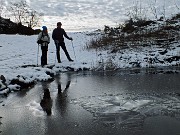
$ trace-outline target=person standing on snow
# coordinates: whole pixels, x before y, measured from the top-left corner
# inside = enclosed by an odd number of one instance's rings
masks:
[[[47,65],[47,57],[48,45],[50,42],[50,38],[48,34],[47,28],[48,27],[44,26],[41,28],[43,29],[39,34],[37,40],[38,46],[40,43],[42,52],[41,60],[41,64],[42,66]]]
[[[65,53],[67,58],[68,58],[69,61],[73,62],[73,60],[71,59],[69,54],[67,50],[65,44],[63,35],[64,36],[68,39],[70,40],[74,40],[72,38],[68,36],[63,28],[61,28],[62,24],[63,23],[59,22],[57,24],[57,28],[54,29],[52,35],[52,37],[55,43],[56,47],[56,52],[58,63],[61,63],[60,56],[60,45],[61,47]]]

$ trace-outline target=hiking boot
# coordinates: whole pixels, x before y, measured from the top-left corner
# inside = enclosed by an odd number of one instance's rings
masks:
[[[75,61],[71,59],[68,61],[72,62]]]

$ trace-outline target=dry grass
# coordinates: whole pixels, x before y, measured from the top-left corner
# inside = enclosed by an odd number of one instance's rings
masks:
[[[131,47],[131,48],[141,46],[157,45],[162,46],[173,43],[174,41],[179,42],[180,42],[180,26],[178,25],[174,25],[174,22],[176,22],[176,24],[180,24],[174,19],[180,19],[180,15],[176,15],[176,17],[174,17],[170,20],[168,20],[162,25],[163,24],[159,25],[156,21],[156,24],[152,23],[147,23],[143,21],[143,24],[141,21],[141,25],[136,22],[137,25],[139,25],[139,27],[135,27],[131,21],[132,25],[131,27],[129,24],[123,25],[125,27],[119,27],[119,33],[114,33],[115,29],[117,32],[117,28],[115,28],[107,29],[111,32],[106,33],[106,30],[104,35],[97,39],[92,39],[90,43],[87,45],[87,49],[112,49],[112,52],[116,52],[122,49],[126,48]],[[130,29],[129,31],[127,27],[131,28]],[[151,25],[151,28],[148,27]],[[146,24],[147,24],[149,25],[145,25]]]

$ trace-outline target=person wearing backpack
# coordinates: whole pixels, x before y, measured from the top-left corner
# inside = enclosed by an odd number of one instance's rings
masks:
[[[48,34],[48,31],[46,26],[43,26],[42,29],[43,29],[39,34],[37,40],[38,45],[42,46],[41,47],[42,52],[41,61],[41,66],[47,65],[47,57],[48,45],[50,42],[50,38]]]
[[[61,28],[62,24],[63,23],[59,22],[57,24],[57,28],[54,29],[52,35],[52,39],[54,40],[56,47],[56,54],[58,62],[59,63],[61,63],[60,56],[60,45],[63,50],[65,54],[69,61],[73,62],[73,61],[70,56],[67,50],[65,45],[64,38],[65,37],[70,40],[74,40],[72,38],[68,36],[63,28]]]

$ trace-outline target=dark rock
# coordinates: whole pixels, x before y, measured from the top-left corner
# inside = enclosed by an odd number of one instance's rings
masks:
[[[173,56],[164,60],[167,61],[170,63],[173,61],[179,61],[180,60],[180,56]]]
[[[8,97],[8,93],[6,93],[2,94],[6,97]]]
[[[180,13],[176,14],[174,17],[173,16],[171,20],[173,20],[180,19]]]
[[[37,34],[42,30],[33,30],[32,28],[25,26],[20,23],[18,23],[18,24],[11,21],[9,20],[11,19],[7,19],[0,17],[0,34],[15,34],[28,35],[32,35]]]
[[[84,67],[83,70],[84,71],[89,71],[91,69],[89,68]]]
[[[68,66],[68,67],[65,68],[69,71],[74,71],[74,68]]]
[[[159,52],[162,56],[163,55],[167,53],[168,52],[167,49],[166,50]]]
[[[6,80],[4,76],[2,74],[0,77],[0,80],[2,80],[2,83],[5,84]]]
[[[140,64],[140,62],[131,62],[128,64],[132,64],[133,67],[141,67]]]
[[[155,56],[154,60],[156,63],[160,63],[163,64],[165,62],[160,60],[156,57]]]
[[[20,86],[21,88],[21,89],[30,87],[31,86],[35,84],[35,82],[26,83],[21,81],[18,79],[15,79],[11,80],[10,84],[16,85],[14,84],[16,84]]]
[[[48,71],[46,71],[46,74],[52,77],[54,77],[54,73],[52,73]]]
[[[116,53],[118,50],[119,49],[114,49],[109,53]]]

